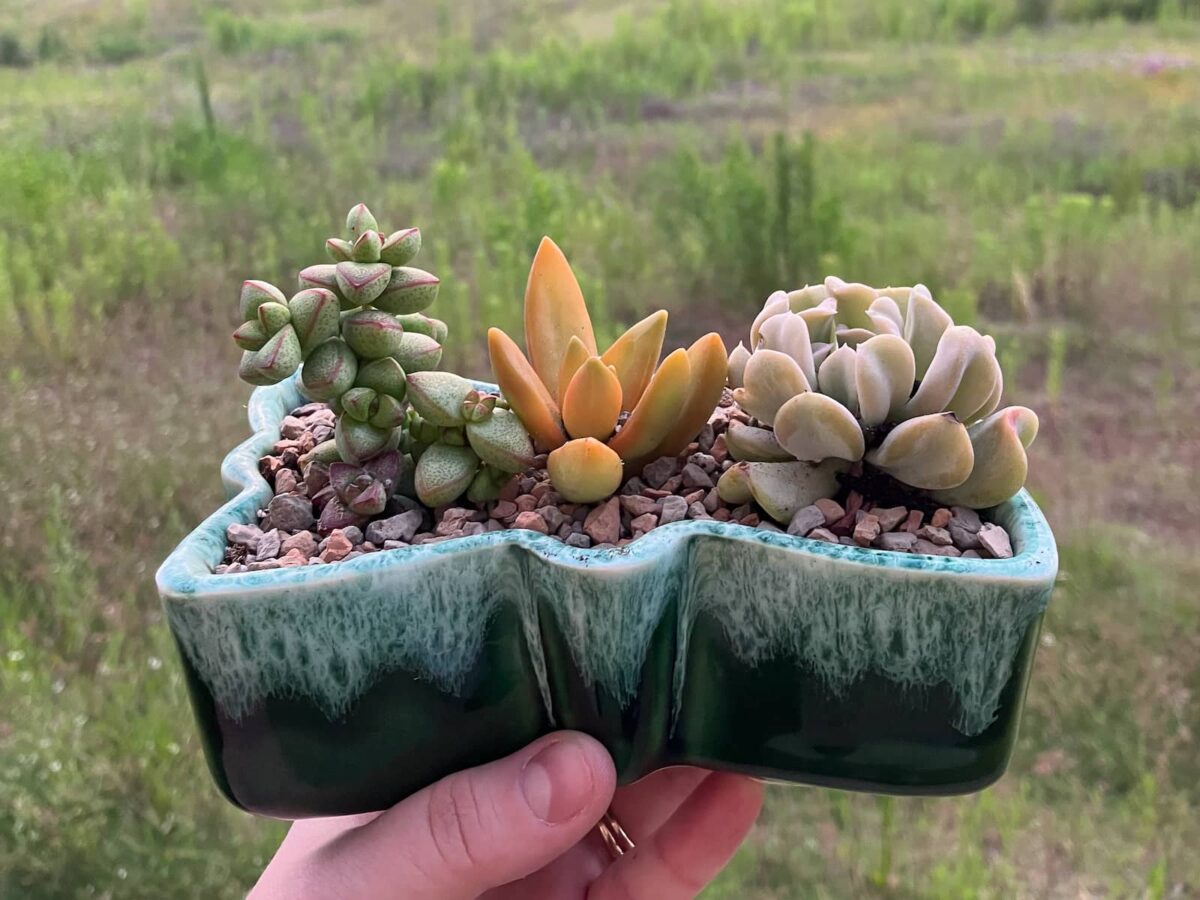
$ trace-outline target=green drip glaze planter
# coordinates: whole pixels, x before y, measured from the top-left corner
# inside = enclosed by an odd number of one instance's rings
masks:
[[[228,524],[251,521],[272,495],[256,464],[277,438],[280,420],[303,401],[292,379],[252,394],[249,419],[255,434],[226,457],[221,473],[231,499],[183,541],[157,572],[158,586],[179,651],[210,768],[221,791],[244,810],[286,818],[347,814],[382,809],[454,770],[500,757],[554,728],[571,727],[593,734],[611,750],[623,783],[666,765],[688,764],[747,772],[764,778],[886,793],[951,794],[980,789],[1002,775],[1012,751],[1040,624],[1058,568],[1054,537],[1025,491],[990,514],[1010,531],[1017,554],[1007,561],[905,555],[829,544],[713,521],[687,521],[664,526],[620,550],[580,550],[533,532],[509,530],[371,555],[343,563],[216,576]]]

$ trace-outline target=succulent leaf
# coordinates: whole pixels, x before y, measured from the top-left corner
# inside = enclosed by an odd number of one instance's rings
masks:
[[[498,399],[497,395],[486,393],[473,389],[467,395],[462,404],[462,412],[463,420],[467,423],[478,423],[487,420],[494,412]]]
[[[737,461],[771,462],[787,461],[796,458],[781,446],[773,430],[749,426],[733,420],[725,433],[725,442],[731,456]]]
[[[837,476],[848,464],[838,460],[828,460],[819,464],[798,461],[773,463],[767,462],[740,463],[746,467],[750,489],[754,500],[771,518],[780,523],[788,523],[798,510],[837,493],[839,486]]]
[[[744,370],[751,354],[740,341],[731,353],[728,359],[728,367],[727,382],[729,387],[734,388],[742,387],[744,383]]]
[[[369,388],[357,387],[346,391],[339,399],[342,410],[348,415],[361,422],[368,422],[376,410],[377,393]]]
[[[572,377],[564,392],[561,412],[563,423],[568,435],[573,438],[591,437],[601,441],[606,440],[613,432],[622,409],[621,384],[613,370],[597,356],[592,356],[579,367]]]
[[[268,335],[273,335],[292,321],[288,305],[269,301],[258,306],[256,314],[259,323]]]
[[[558,395],[559,386],[557,381],[570,336],[578,336],[592,356],[597,352],[592,325],[580,287],[566,258],[559,247],[548,237],[543,237],[531,266],[525,294],[524,319],[529,362],[552,397]]]
[[[240,360],[238,372],[240,379],[252,385],[261,386],[277,383],[270,375],[258,369],[256,365],[256,351],[246,349]]]
[[[750,483],[748,462],[739,462],[724,471],[718,480],[717,485],[718,495],[725,503],[738,506],[749,502],[754,498]]]
[[[440,320],[432,318],[421,313],[413,313],[411,314],[398,314],[396,317],[406,332],[422,334],[432,338],[439,343],[444,342],[448,333],[447,325]]]
[[[818,382],[820,392],[834,399],[855,415],[859,412],[859,403],[857,381],[857,351],[850,347],[837,347],[822,361],[818,374]]]
[[[382,245],[380,255],[381,261],[395,267],[402,267],[416,257],[421,247],[421,234],[420,229],[415,227],[394,232],[387,236]]]
[[[891,333],[877,335],[858,346],[855,352],[855,384],[859,407],[858,413],[863,425],[873,426],[895,419],[911,396],[915,374],[915,364],[913,354],[909,346],[901,337]]]
[[[611,495],[619,488],[624,468],[621,457],[614,449],[593,438],[585,437],[567,441],[550,453],[547,462],[548,473],[556,491],[571,503],[593,503]]]
[[[767,424],[773,423],[775,415],[785,402],[796,395],[810,390],[810,386],[799,364],[789,356],[777,351],[761,349],[752,354],[745,368],[743,377],[744,385],[735,395],[740,405],[752,415]]]
[[[443,351],[440,343],[427,335],[414,332],[406,332],[401,335],[398,350],[392,354],[406,372],[411,373],[434,370],[440,363]]]
[[[622,410],[631,410],[637,405],[653,375],[661,353],[668,317],[666,310],[659,310],[634,325],[621,335],[604,353],[601,358],[605,364],[614,368],[622,391]]]
[[[406,406],[399,400],[388,394],[378,394],[369,421],[373,426],[383,429],[391,429],[400,426],[406,420]]]
[[[799,315],[777,315],[764,322],[760,330],[761,348],[784,352],[798,363],[805,376],[807,382],[811,385],[816,383],[817,379],[812,353],[812,346],[806,321]]]
[[[511,338],[497,327],[488,330],[489,355],[494,376],[502,394],[529,431],[536,445],[543,450],[551,450],[563,444],[566,439],[557,405],[529,362]]]
[[[665,438],[677,420],[688,394],[691,368],[687,352],[681,348],[667,356],[652,378],[642,397],[619,432],[609,442],[609,446],[625,460],[633,461],[632,466],[636,468],[637,461],[653,451]]]
[[[442,443],[434,443],[426,449],[417,462],[415,473],[415,486],[418,497],[423,504],[429,507],[442,506],[461,496],[471,484],[478,470],[479,458],[471,448],[463,446],[453,446]]]
[[[673,456],[679,454],[695,437],[711,416],[721,397],[727,377],[728,365],[725,346],[719,335],[714,332],[701,337],[686,350],[690,367],[690,381],[687,398],[674,423],[664,439],[653,452],[653,456]]]
[[[340,295],[355,306],[365,306],[371,304],[386,288],[391,276],[392,268],[383,262],[368,263],[351,261],[335,264],[335,276]]]
[[[362,232],[354,242],[351,249],[351,261],[363,263],[375,263],[380,262],[380,252],[382,245],[382,236],[378,231],[368,230]]]
[[[378,231],[378,223],[365,204],[359,203],[349,211],[346,221],[346,228],[353,239],[367,231]]]
[[[870,331],[872,323],[867,311],[876,298],[876,291],[869,286],[859,283],[849,283],[836,276],[828,276],[825,280],[825,286],[829,293],[837,302],[837,317],[839,322],[850,329],[862,329]]]
[[[805,321],[811,338],[814,343],[829,343],[834,341],[836,332],[837,300],[831,297],[812,307],[795,314]]]
[[[982,509],[998,505],[1016,494],[1025,483],[1028,467],[1026,450],[1036,437],[1038,426],[1037,415],[1028,408],[1016,406],[999,411],[969,429],[974,455],[974,465],[969,477],[957,487],[935,492],[933,496],[936,502]]]
[[[959,486],[969,477],[974,463],[974,453],[968,431],[952,413],[939,413],[910,419],[896,426],[879,446],[866,454],[866,460],[901,481],[913,487],[930,490],[939,490]]]
[[[288,301],[291,319],[301,345],[302,353],[307,357],[315,348],[329,339],[338,335],[340,324],[340,305],[335,295],[329,290],[316,288],[301,290]]]
[[[474,389],[471,382],[451,372],[433,371],[410,373],[407,378],[408,384],[407,400],[421,417],[429,422],[442,427],[454,427],[464,425],[463,403]]]
[[[782,406],[775,417],[775,436],[781,446],[800,461],[817,462],[830,458],[852,461],[860,460],[865,450],[865,442],[862,430],[855,418],[847,409],[831,397],[814,392],[807,392],[794,396]]]
[[[500,471],[484,464],[476,474],[467,490],[467,497],[471,502],[479,504],[498,499],[505,486],[513,477],[512,473]]]
[[[358,465],[388,448],[395,432],[394,430],[377,428],[365,422],[361,422],[347,415],[339,415],[335,428],[335,441],[339,454],[344,461]]]
[[[534,449],[530,436],[516,415],[510,411],[497,409],[487,419],[466,424],[466,436],[470,446],[485,464],[506,473],[518,472],[533,464]]]
[[[435,275],[420,269],[408,267],[396,267],[391,270],[390,277],[385,288],[373,301],[373,305],[388,312],[403,315],[418,313],[429,307],[436,300],[441,282]]]
[[[830,296],[824,284],[813,285],[807,285],[801,289],[791,291],[787,293],[790,311],[796,314],[823,304]]]
[[[969,326],[951,326],[943,333],[932,361],[916,392],[904,407],[903,415],[908,418],[933,414],[944,411],[959,412],[963,407],[969,413],[979,409],[991,395],[995,382],[995,372],[991,363],[994,353],[979,333]]]
[[[326,249],[329,256],[335,263],[352,260],[353,243],[339,238],[329,238],[326,242]]]
[[[299,273],[298,280],[300,289],[315,288],[322,288],[333,292],[338,299],[342,310],[348,310],[356,308],[356,304],[350,302],[341,294],[336,275],[336,264],[317,264],[305,268]]]
[[[312,350],[304,364],[301,377],[304,392],[310,399],[329,401],[339,396],[353,386],[359,370],[358,360],[353,351],[342,340],[334,338],[322,343]]]
[[[380,395],[387,395],[398,401],[404,400],[407,392],[406,374],[397,360],[391,356],[371,361],[359,367],[353,384],[358,387],[370,388]]]
[[[286,304],[286,299],[280,290],[267,282],[255,280],[248,280],[243,283],[240,294],[239,303],[241,316],[244,321],[256,320],[258,307],[264,303],[271,302]]]
[[[914,288],[908,301],[904,325],[903,336],[912,348],[916,365],[916,379],[924,380],[944,333],[953,323],[951,318],[929,295],[927,289],[921,290]]]
[[[568,343],[558,378],[559,392],[556,398],[560,408],[564,405],[564,396],[567,388],[577,371],[591,356],[582,341],[576,336],[572,336]]]
[[[771,318],[789,311],[788,295],[782,291],[776,291],[767,298],[762,309],[753,321],[750,332],[750,348],[752,352],[758,348],[760,340],[760,331],[763,324]]]
[[[342,336],[348,346],[362,359],[379,359],[396,354],[401,348],[403,328],[395,316],[378,309],[363,309],[345,316],[341,323]]]
[[[849,347],[856,347],[860,344],[868,340],[876,334],[870,328],[852,328],[838,325],[835,336],[837,342],[841,345]]]
[[[293,327],[289,324],[277,331],[259,350],[254,353],[253,368],[271,383],[276,383],[292,375],[299,367],[302,360],[300,345]]]
[[[247,351],[256,351],[264,345],[269,336],[261,324],[256,320],[252,319],[241,324],[233,333],[233,338],[238,347]]]
[[[876,298],[865,312],[872,323],[872,329],[878,334],[888,334],[900,336],[903,332],[903,317],[899,307],[895,300],[885,295],[881,295]]]

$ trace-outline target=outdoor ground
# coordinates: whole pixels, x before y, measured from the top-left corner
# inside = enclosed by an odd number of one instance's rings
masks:
[[[0,9],[0,602],[0,898],[243,896],[284,830],[237,812],[209,784],[151,576],[165,553],[221,499],[218,462],[247,430],[231,332],[238,284],[248,276],[288,284],[358,199],[394,227],[420,224],[427,244],[420,262],[444,278],[435,312],[452,326],[447,363],[483,375],[482,324],[518,322],[524,275],[539,236],[551,233],[569,254],[608,333],[661,304],[672,310],[672,346],[716,326],[733,344],[769,291],[836,274],[877,284],[924,281],[958,318],[996,333],[1014,399],[1042,415],[1029,481],[1061,540],[1062,577],[1046,620],[1018,750],[1008,777],[976,797],[893,801],[816,789],[771,787],[760,826],[708,897],[1200,897],[1200,423],[1200,8],[1195,0],[714,0],[626,3],[593,0],[319,4],[308,0],[210,5],[171,0],[11,0]]]

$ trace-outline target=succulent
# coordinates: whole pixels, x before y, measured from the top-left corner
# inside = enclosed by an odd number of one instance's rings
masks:
[[[321,510],[318,525],[320,532],[326,534],[334,529],[363,525],[369,518],[382,512],[397,486],[401,474],[403,462],[399,452],[391,450],[376,456],[360,466],[338,461],[328,464],[328,484],[314,495],[313,501]]]
[[[408,375],[409,420],[405,432],[405,448],[416,460],[414,479],[416,493],[421,502],[431,507],[447,504],[464,494],[474,503],[495,499],[513,474],[526,468],[533,463],[534,448],[529,435],[518,416],[501,405],[498,396],[477,390],[469,380],[450,372],[430,371]]]
[[[367,207],[359,203],[347,216],[348,239],[330,238],[325,245],[334,263],[307,267],[299,274],[300,290],[288,300],[279,289],[263,281],[245,281],[240,297],[241,324],[233,338],[244,351],[238,374],[254,385],[275,384],[301,369],[299,388],[310,399],[328,401],[338,415],[334,438],[341,461],[358,466],[399,446],[406,413],[407,374],[437,369],[447,331],[445,324],[422,314],[437,296],[439,280],[428,272],[406,266],[421,248],[420,229],[410,228],[384,235]]]
[[[823,486],[834,486],[837,472],[859,461],[911,488],[928,492],[937,503],[983,508],[1004,502],[1023,486],[1027,469],[1026,450],[1037,434],[1037,415],[1022,406],[998,410],[1004,382],[992,339],[967,326],[956,325],[924,286],[877,289],[828,277],[823,284],[772,294],[750,328],[750,350],[740,343],[729,357],[729,380],[736,402],[763,427],[733,423],[725,437],[731,455],[742,462],[724,474],[718,486],[726,499],[753,497],[780,522]],[[803,473],[801,466],[815,467],[821,474]],[[793,472],[790,483],[779,474]]]
[[[549,453],[547,468],[556,490],[572,503],[594,502],[615,492],[622,480],[658,456],[679,454],[708,420],[721,395],[726,376],[726,350],[718,334],[707,334],[686,350],[676,350],[659,363],[668,314],[660,310],[630,328],[603,353],[599,353],[581,289],[564,254],[548,236],[540,244],[529,272],[524,310],[527,357],[505,332],[493,327],[488,334],[491,363],[499,389],[540,450]]]

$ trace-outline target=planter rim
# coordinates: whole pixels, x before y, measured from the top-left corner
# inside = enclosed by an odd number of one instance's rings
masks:
[[[367,554],[349,561],[216,576],[211,569],[222,559],[229,524],[256,522],[256,513],[274,494],[258,470],[258,460],[278,439],[278,424],[292,409],[306,402],[292,377],[279,384],[254,389],[248,402],[248,418],[253,434],[227,454],[220,469],[230,499],[187,535],[157,570],[156,583],[163,600],[231,599],[250,593],[285,591],[334,585],[348,578],[369,577],[455,553],[511,545],[554,565],[592,571],[599,575],[652,564],[660,557],[673,555],[681,544],[703,537],[765,545],[809,558],[833,560],[845,566],[901,578],[910,575],[1003,583],[1052,583],[1057,570],[1057,549],[1047,521],[1025,489],[995,509],[989,518],[999,519],[1009,530],[1016,554],[1008,560],[968,559],[901,553],[835,544],[713,520],[686,520],[659,527],[624,547],[609,549],[580,549],[528,530],[508,529],[447,541]],[[476,381],[477,386],[495,391],[495,385]]]

